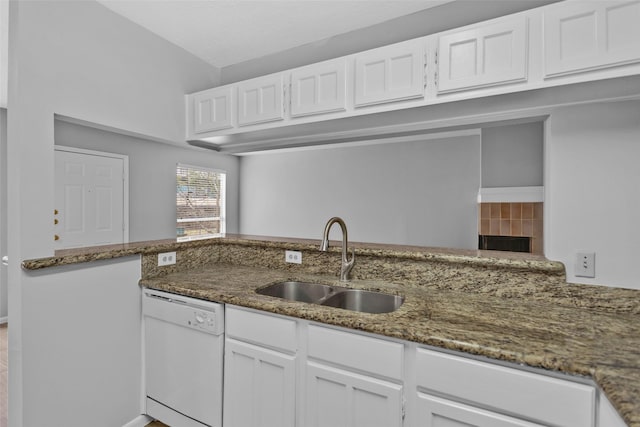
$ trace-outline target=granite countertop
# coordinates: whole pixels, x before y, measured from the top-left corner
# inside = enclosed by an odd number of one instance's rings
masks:
[[[376,314],[361,313],[264,296],[256,293],[255,289],[278,281],[291,280],[311,281],[337,285],[341,284],[335,276],[298,273],[270,268],[218,264],[141,280],[142,286],[203,299],[237,305],[368,332],[434,346],[565,373],[590,377],[601,387],[630,427],[640,427],[640,319],[635,311],[614,312],[591,307],[579,309],[554,298],[531,299],[519,296],[507,297],[489,294],[456,291],[453,283],[449,290],[446,283],[415,285],[404,285],[372,280],[352,280],[349,287],[383,291],[406,296],[404,304],[394,313]],[[570,297],[582,298],[578,287]]]
[[[27,270],[37,270],[47,268],[122,257],[131,255],[148,254],[192,248],[202,248],[218,245],[230,244],[269,248],[277,247],[298,250],[310,249],[316,251],[320,240],[234,234],[228,234],[218,238],[179,242],[174,239],[147,241],[70,249],[57,250],[53,256],[41,258],[22,260],[21,267]],[[534,264],[538,270],[556,271],[565,269],[562,264],[548,260],[542,256],[507,252],[438,248],[389,244],[350,242],[350,247],[355,247],[357,255],[382,256],[389,258],[399,258],[421,260],[439,260],[445,262],[461,262],[480,265],[507,265],[515,267],[526,267]],[[339,246],[341,242],[332,242],[332,246]]]
[[[396,312],[381,314],[367,314],[264,296],[256,293],[254,289],[280,281],[295,280],[341,285],[336,275],[323,274],[339,264],[339,247],[333,247],[322,257],[318,256],[318,240],[242,235],[227,235],[221,238],[179,243],[172,239],[56,251],[55,256],[22,261],[22,269],[36,270],[140,254],[143,275],[140,284],[154,289],[306,319],[510,362],[591,378],[598,384],[630,427],[640,427],[640,291],[600,286],[565,284],[564,265],[539,256],[502,252],[449,249],[380,244],[352,243],[358,260],[355,277],[347,286],[404,295],[406,301]],[[282,249],[303,251],[305,259],[304,266],[284,265]],[[157,253],[177,251],[177,265],[157,267]],[[235,262],[243,258],[242,266]]]

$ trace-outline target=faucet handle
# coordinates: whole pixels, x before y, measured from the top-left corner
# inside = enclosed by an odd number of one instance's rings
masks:
[[[351,248],[351,255],[352,255],[350,260],[348,260],[345,254],[345,258],[342,263],[341,268],[341,272],[340,277],[342,281],[348,281],[350,273],[353,268],[355,264],[355,249]]]

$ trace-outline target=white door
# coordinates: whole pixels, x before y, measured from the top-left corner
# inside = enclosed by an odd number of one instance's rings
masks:
[[[108,157],[84,151],[69,151],[63,148],[55,148],[55,209],[54,213],[55,249],[59,249],[90,246],[123,243],[127,241],[125,222],[125,169],[126,157]]]
[[[295,383],[295,356],[282,353],[227,338],[225,342],[224,385],[224,398],[223,425],[227,427],[293,427],[295,423],[295,406],[296,402]]]
[[[402,386],[397,384],[323,365],[312,362],[307,362],[307,406],[305,426],[312,427],[399,427],[403,425],[402,414]]]
[[[541,425],[521,420],[448,400],[421,393],[418,393],[418,397],[419,425],[426,427],[523,427],[543,427]]]

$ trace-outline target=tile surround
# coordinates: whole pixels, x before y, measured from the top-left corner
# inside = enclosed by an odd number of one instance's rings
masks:
[[[480,235],[498,236],[531,237],[531,253],[540,255],[543,254],[543,203],[479,203],[479,210],[478,229]]]

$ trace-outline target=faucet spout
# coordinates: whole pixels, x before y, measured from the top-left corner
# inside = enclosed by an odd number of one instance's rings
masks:
[[[320,248],[320,251],[326,252],[329,247],[329,233],[332,226],[336,223],[340,226],[342,233],[342,259],[340,275],[340,281],[349,281],[349,275],[354,265],[355,259],[355,252],[352,248],[352,253],[351,260],[348,260],[347,254],[348,248],[348,234],[345,222],[340,217],[333,217],[327,222],[323,233],[323,237]]]

